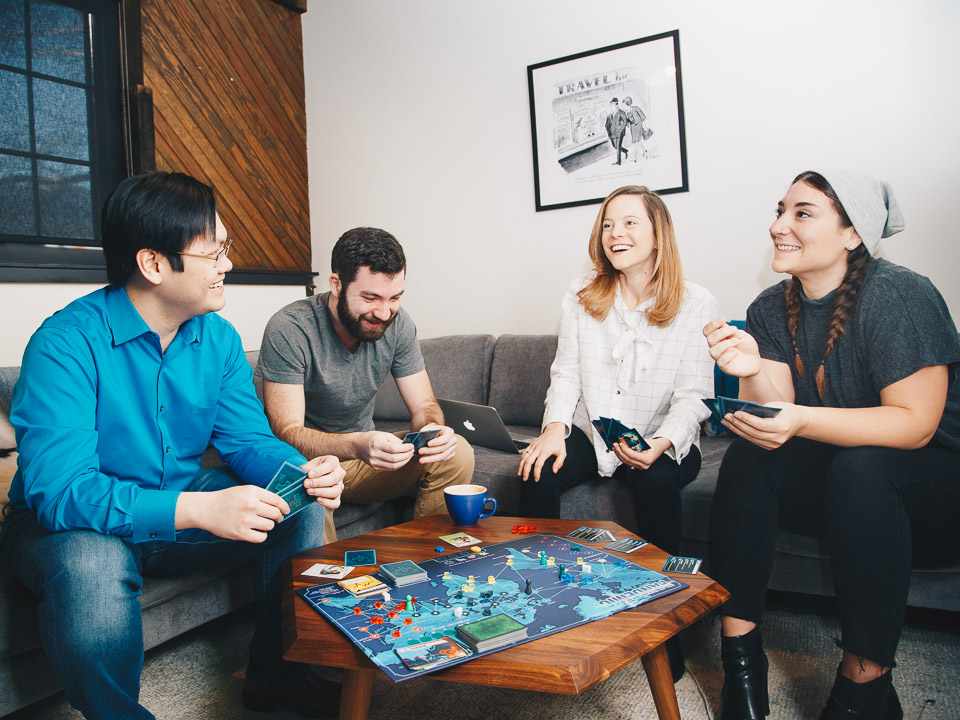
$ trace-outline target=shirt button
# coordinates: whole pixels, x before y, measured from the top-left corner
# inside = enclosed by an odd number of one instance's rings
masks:
[[[160,406],[159,410],[160,412],[164,412],[164,406]]]
[[[170,448],[169,446],[165,448],[165,452],[168,453],[170,452]]]
[[[150,533],[150,538],[154,539],[155,538],[157,537],[156,533]]]
[[[164,490],[166,489],[167,485],[165,484],[163,485],[162,485],[161,489]]]
[[[622,393],[618,390],[617,392],[616,390],[616,394],[618,395]]]

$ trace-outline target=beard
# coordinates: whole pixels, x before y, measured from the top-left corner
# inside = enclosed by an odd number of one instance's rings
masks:
[[[351,312],[346,300],[346,292],[341,292],[336,306],[339,319],[349,334],[357,340],[363,342],[374,342],[380,339],[386,330],[396,320],[396,313],[392,313],[388,319],[383,321],[379,320],[373,315],[356,315]],[[377,325],[372,328],[365,328],[360,321],[366,321]]]

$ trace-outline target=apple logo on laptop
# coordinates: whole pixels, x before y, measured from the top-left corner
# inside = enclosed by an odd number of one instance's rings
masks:
[[[464,420],[463,425],[467,430],[471,431],[475,431],[475,426],[468,420]]]

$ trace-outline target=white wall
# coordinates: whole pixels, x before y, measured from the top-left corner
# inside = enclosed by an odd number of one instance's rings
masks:
[[[956,75],[960,48],[951,35],[960,24],[960,4],[947,0],[851,2],[813,0],[797,3],[642,0],[488,0],[479,4],[452,0],[361,0],[332,4],[314,0],[303,20],[314,268],[326,276],[332,245],[344,230],[361,225],[381,226],[396,234],[407,252],[409,268],[405,301],[424,338],[451,333],[555,332],[563,289],[585,267],[587,239],[598,205],[535,213],[526,65],[679,28],[690,192],[666,196],[676,224],[687,276],[711,289],[728,317],[741,317],[757,293],[780,278],[769,269],[772,253],[767,231],[777,202],[796,173],[817,163],[852,167],[891,180],[900,200],[909,229],[881,244],[882,255],[929,276],[942,291],[955,318],[960,318],[960,242],[949,228],[960,183],[960,97]]]
[[[0,366],[19,365],[26,345],[30,337],[43,320],[73,300],[96,289],[99,285],[31,284],[9,283],[0,285],[0,307],[5,308],[3,339],[0,349]],[[284,305],[304,297],[305,293],[303,286],[248,286],[227,284],[226,289],[227,305],[219,314],[231,322],[239,332],[245,349],[259,349],[264,326],[274,312]]]

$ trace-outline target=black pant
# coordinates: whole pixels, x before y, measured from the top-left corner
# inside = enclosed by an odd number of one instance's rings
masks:
[[[612,476],[624,480],[633,494],[638,523],[636,534],[671,554],[679,554],[682,535],[682,523],[680,490],[695,479],[701,465],[701,454],[695,446],[680,464],[664,454],[647,470],[633,469],[621,464]],[[561,493],[587,481],[605,482],[609,479],[597,477],[597,462],[593,444],[582,431],[574,427],[566,441],[567,458],[557,474],[552,471],[553,457],[544,463],[539,482],[534,482],[532,477],[522,484],[521,497],[521,514],[526,517],[560,518]]]
[[[875,447],[842,448],[795,437],[777,450],[768,451],[737,438],[724,455],[712,508],[712,524],[716,555],[716,579],[732,593],[722,614],[759,623],[773,562],[777,526],[802,535],[824,537],[829,545],[842,630],[841,649],[891,668],[903,625],[911,567],[940,567],[960,563],[960,544],[956,539],[956,526],[960,511],[960,453],[934,444],[914,451]]]

